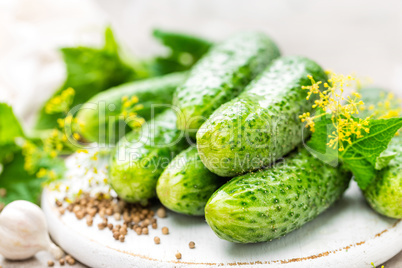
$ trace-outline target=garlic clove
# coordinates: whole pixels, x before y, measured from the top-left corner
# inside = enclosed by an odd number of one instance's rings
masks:
[[[54,245],[49,238],[47,224],[43,211],[35,204],[25,201],[20,200],[10,203],[5,207],[0,215],[0,254],[4,256],[5,258],[13,260],[20,260],[29,258],[33,256],[38,252],[42,250],[47,250],[52,252],[58,256],[63,254],[61,249]]]

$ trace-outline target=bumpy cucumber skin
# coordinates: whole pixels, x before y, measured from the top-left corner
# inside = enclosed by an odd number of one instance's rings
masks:
[[[158,198],[164,206],[176,212],[189,215],[204,215],[205,206],[208,200],[211,196],[225,181],[224,179],[212,173],[204,166],[199,157],[196,146],[194,146],[187,149],[176,156],[162,174],[158,180],[156,189]]]
[[[115,117],[119,115],[122,105],[122,97],[126,96],[131,97],[136,95],[139,99],[139,104],[143,104],[144,108],[138,111],[138,115],[148,120],[153,116],[165,110],[167,106],[156,106],[159,104],[172,104],[173,94],[177,87],[185,81],[187,74],[183,72],[171,74],[160,77],[127,83],[110,89],[100,93],[95,96],[86,103],[84,105],[77,114],[77,118],[79,122],[85,122],[80,127],[80,132],[83,137],[89,141],[108,144],[114,144],[131,129],[121,120],[115,120],[110,117]],[[119,123],[124,125],[123,131],[119,130]],[[152,106],[155,109],[152,111]],[[113,131],[111,134],[109,131]]]
[[[292,150],[307,137],[309,133],[303,126],[299,117],[303,112],[312,112],[314,99],[306,100],[308,90],[300,88],[312,84],[306,75],[311,74],[317,81],[326,80],[326,74],[318,64],[306,58],[294,56],[278,58],[256,79],[248,85],[244,92],[238,97],[223,105],[213,113],[209,119],[202,125],[197,134],[197,145],[201,159],[208,169],[221,176],[234,176],[269,165]]]
[[[316,159],[303,148],[285,160],[282,164],[278,164],[269,169],[243,175],[233,179],[216,191],[208,202],[205,209],[205,216],[208,223],[217,236],[228,241],[240,243],[252,243],[268,241],[281,237],[298,228],[316,217],[342,196],[349,184],[351,175],[342,169],[329,166]]]
[[[388,147],[387,151],[397,153],[396,157],[391,161],[388,167],[378,172],[376,179],[364,190],[364,195],[367,201],[374,210],[383,215],[393,218],[402,219],[402,136],[400,135],[394,137]]]
[[[188,130],[191,135],[195,136],[195,133],[201,125],[212,113],[216,109],[222,104],[230,100],[239,94],[250,81],[254,78],[274,59],[280,56],[279,50],[273,41],[265,35],[261,33],[250,32],[236,35],[220,44],[210,49],[193,67],[187,80],[182,86],[178,88],[175,94],[173,103],[181,109],[182,114],[178,118],[177,125],[179,129]]]
[[[402,138],[401,133],[392,139],[387,149],[387,153],[397,153],[396,157],[390,162],[389,166],[378,172],[376,178],[363,192],[364,196],[371,207],[377,212],[383,215],[391,218],[402,219]],[[383,89],[370,87],[372,88],[364,88],[359,92],[362,96],[362,99],[367,107],[371,105],[377,105],[379,101],[384,101],[389,92]],[[359,114],[360,119],[373,115],[373,109],[366,109]],[[394,100],[390,102],[390,109],[397,109],[400,105],[398,101]],[[379,115],[375,114],[374,115],[376,117]]]
[[[189,146],[182,132],[175,128],[176,116],[172,110],[167,110],[158,116],[147,125],[143,126],[141,130],[131,132],[117,144],[116,150],[111,159],[109,170],[109,178],[110,184],[120,198],[129,202],[139,202],[145,204],[148,200],[156,195],[156,184],[159,177],[165,168],[176,155]]]

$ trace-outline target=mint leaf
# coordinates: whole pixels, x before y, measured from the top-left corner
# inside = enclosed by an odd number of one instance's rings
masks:
[[[11,158],[14,151],[18,150],[18,146],[15,143],[15,139],[18,137],[24,137],[24,133],[20,124],[13,112],[12,107],[4,103],[0,103],[0,164],[7,160],[7,158]]]
[[[66,66],[67,76],[63,85],[56,91],[52,97],[58,95],[64,90],[71,86],[75,91],[75,95],[72,107],[78,104],[82,104],[88,100],[94,95],[102,91],[117,85],[143,77],[143,74],[135,70],[125,62],[119,54],[118,45],[115,40],[111,29],[107,28],[105,32],[105,44],[103,48],[82,47],[62,48],[61,50]],[[35,128],[38,129],[51,129],[57,127],[57,119],[64,117],[63,114],[46,114],[44,106],[40,112]]]

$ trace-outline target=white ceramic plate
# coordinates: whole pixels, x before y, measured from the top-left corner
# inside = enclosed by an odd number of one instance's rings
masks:
[[[49,190],[45,190],[42,197],[42,206],[48,221],[51,235],[58,244],[82,263],[92,267],[174,267],[189,266],[200,267],[233,266],[249,267],[262,266],[290,268],[288,267],[372,267],[371,262],[378,265],[388,260],[402,250],[402,222],[382,217],[371,210],[365,202],[356,184],[352,183],[342,200],[310,223],[282,238],[271,242],[245,245],[231,243],[218,239],[206,223],[203,217],[190,217],[168,212],[168,217],[164,219],[158,219],[158,230],[150,229],[149,235],[137,236],[134,231],[129,231],[124,244],[114,240],[109,230],[99,231],[96,225],[100,222],[100,218],[95,218],[94,227],[87,227],[84,219],[79,222],[71,212],[60,217],[54,204],[55,194]],[[162,235],[160,228],[166,225],[170,230],[170,235]],[[153,242],[153,236],[160,236],[161,244],[157,245]],[[196,245],[196,249],[189,249],[188,244],[192,240]],[[174,256],[178,252],[182,253],[182,258],[179,262]]]

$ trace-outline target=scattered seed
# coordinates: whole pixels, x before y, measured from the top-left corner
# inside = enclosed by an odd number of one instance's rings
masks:
[[[73,212],[76,213],[80,211],[81,209],[79,205],[75,205],[73,208]]]
[[[192,240],[189,244],[189,248],[192,249],[196,248],[195,247],[195,244]]]
[[[54,265],[54,261],[50,260],[47,262],[47,264],[49,267],[53,267]]]
[[[167,213],[165,208],[163,207],[158,208],[156,212],[147,207],[142,206],[138,204],[130,204],[107,195],[100,194],[96,197],[91,197],[88,193],[84,193],[76,200],[72,201],[66,198],[60,201],[55,201],[57,208],[62,216],[67,211],[74,213],[78,220],[85,218],[87,226],[94,226],[94,216],[99,215],[102,220],[97,226],[99,230],[109,229],[109,230],[115,239],[124,242],[126,237],[129,233],[128,229],[132,229],[138,235],[148,235],[150,231],[150,228],[157,229],[158,227],[156,216],[160,218],[165,218]],[[168,227],[162,227],[162,234],[166,235],[170,233]],[[121,224],[115,224],[109,223],[110,218],[119,221],[123,220]],[[160,237],[154,237],[155,244],[160,244]],[[71,255],[70,258],[63,259],[64,263],[71,263]],[[68,204],[63,203],[68,201]]]
[[[135,231],[136,231],[137,235],[141,235],[142,233],[142,229],[139,227],[137,227]]]
[[[56,200],[55,203],[57,207],[61,207],[63,204],[60,200]]]
[[[114,214],[114,218],[116,221],[120,221],[121,219],[121,214],[120,213],[116,213]]]
[[[160,207],[157,211],[156,213],[159,218],[165,218],[166,216],[166,211],[164,207]]]
[[[155,244],[160,244],[160,238],[157,236],[155,236],[154,239]]]
[[[70,265],[74,265],[76,262],[74,258],[73,258],[69,255],[68,254],[65,258],[65,261]]]
[[[99,223],[98,225],[98,229],[101,230],[105,229],[106,228],[106,224],[104,223]]]
[[[126,227],[122,227],[119,231],[121,235],[126,235],[127,233],[127,228]]]
[[[84,212],[80,210],[81,211],[79,211],[75,213],[77,219],[79,220],[83,219],[85,215]]]
[[[124,242],[125,240],[125,236],[124,235],[120,235],[119,238],[120,242]]]
[[[113,235],[114,239],[117,240],[119,239],[120,235],[120,233],[118,232],[114,232]]]
[[[178,260],[182,258],[182,254],[179,252],[177,253],[175,254],[177,255],[175,255]]]
[[[59,259],[59,264],[62,266],[64,266],[65,262],[64,258],[60,258],[62,259]]]
[[[136,216],[133,217],[133,222],[135,223],[139,223],[140,221],[140,217],[136,215]]]
[[[169,234],[169,229],[167,227],[163,227],[162,230],[162,234],[167,235]]]
[[[106,210],[106,214],[109,216],[111,216],[113,214],[113,210],[111,208],[107,208]]]
[[[93,220],[91,219],[87,219],[86,224],[87,222],[87,226],[89,226],[89,227],[93,225]]]
[[[75,265],[76,262],[75,259],[71,258],[67,260],[67,263],[70,265]]]
[[[150,220],[149,219],[145,219],[142,224],[143,227],[146,227],[150,225]]]

